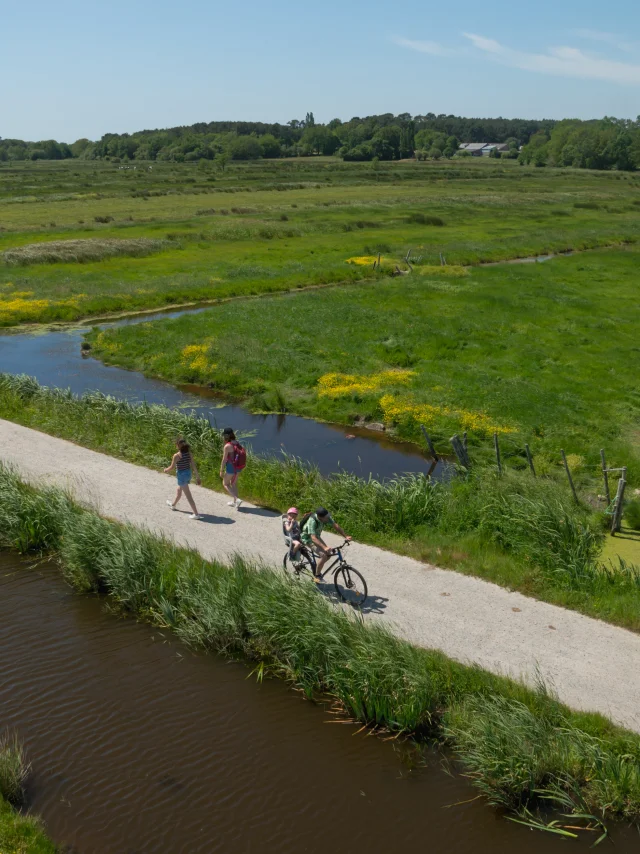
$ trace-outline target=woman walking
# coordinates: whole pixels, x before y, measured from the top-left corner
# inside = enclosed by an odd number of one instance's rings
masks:
[[[165,473],[170,474],[175,468],[177,475],[177,491],[174,501],[167,499],[166,503],[173,511],[184,493],[193,512],[189,518],[195,520],[203,519],[199,514],[189,486],[192,478],[192,471],[195,475],[197,485],[202,484],[195,461],[192,456],[189,444],[184,439],[178,439],[176,443],[177,451],[173,456],[170,466],[164,469]]]
[[[226,428],[223,432],[224,445],[220,471],[220,476],[222,479],[224,488],[230,496],[232,500],[227,505],[238,510],[243,502],[238,498],[237,479],[240,472],[246,465],[246,452],[242,445],[237,441],[234,431],[230,428]]]

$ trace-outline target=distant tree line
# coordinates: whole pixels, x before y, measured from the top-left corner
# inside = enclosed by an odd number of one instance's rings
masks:
[[[69,145],[51,140],[32,142],[0,138],[0,161],[78,158],[88,160],[130,161],[134,160],[183,162],[216,160],[222,168],[229,159],[237,160],[322,155],[337,155],[347,161],[392,161],[416,156],[419,160],[456,157],[461,142],[507,143],[509,149],[502,156],[518,158],[526,164],[608,169],[640,169],[640,122],[610,118],[594,121],[565,120],[479,119],[440,115],[385,114],[363,118],[355,117],[345,123],[336,118],[326,124],[317,124],[311,111],[302,120],[292,120],[286,124],[251,122],[212,122],[161,130],[144,130],[131,134],[106,134],[97,142],[82,138]]]
[[[612,169],[632,171],[640,168],[640,115],[636,121],[608,117],[595,121],[564,120],[559,122],[550,130],[542,129],[531,136],[529,141],[521,150],[519,156],[520,162],[537,166],[572,167],[607,170]]]

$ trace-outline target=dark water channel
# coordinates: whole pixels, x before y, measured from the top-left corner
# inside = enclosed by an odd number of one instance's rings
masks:
[[[283,451],[316,464],[324,475],[343,470],[367,477],[371,474],[381,480],[405,472],[423,472],[439,479],[452,471],[447,463],[434,464],[422,454],[418,447],[409,443],[399,443],[367,429],[326,424],[290,415],[255,416],[240,406],[225,404],[203,390],[192,387],[178,388],[162,381],[147,378],[143,374],[105,365],[94,359],[81,356],[80,346],[85,327],[62,330],[0,335],[0,372],[32,375],[43,385],[70,388],[76,395],[93,389],[132,402],[146,401],[184,409],[209,417],[221,428],[228,425],[250,437],[249,442],[255,452],[274,454]],[[106,326],[146,322],[159,317],[176,317],[186,312],[175,312],[158,315],[137,317],[101,325]]]
[[[42,816],[54,841],[77,854],[208,854],[212,852],[278,854],[413,851],[490,854],[585,851],[592,838],[571,843],[512,824],[478,800],[446,809],[447,805],[474,798],[475,792],[462,777],[444,773],[442,754],[426,754],[426,764],[409,763],[410,748],[357,732],[357,725],[334,723],[328,709],[304,701],[281,681],[268,680],[259,685],[245,666],[215,656],[191,653],[167,632],[109,614],[102,599],[75,595],[52,564],[31,568],[6,552],[0,555],[0,726],[18,730],[33,767],[29,788],[29,808]],[[616,852],[638,851],[638,832],[623,829],[614,834]]]

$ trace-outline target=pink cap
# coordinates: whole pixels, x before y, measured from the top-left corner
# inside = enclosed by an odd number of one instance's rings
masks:
[[[297,515],[299,511],[298,510],[296,507],[291,507],[287,512],[288,515]]]

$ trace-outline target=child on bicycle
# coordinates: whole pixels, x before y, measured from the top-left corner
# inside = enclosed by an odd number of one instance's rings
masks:
[[[301,530],[297,519],[299,511],[296,507],[291,507],[283,519],[283,530],[285,537],[289,539],[290,545],[290,557],[293,562],[299,561],[299,552],[302,547],[301,534]]]

